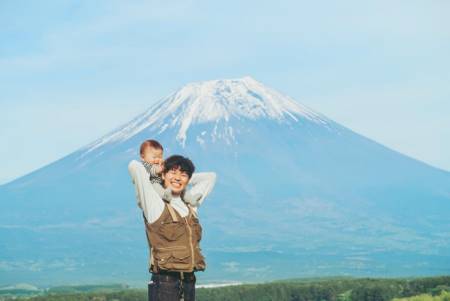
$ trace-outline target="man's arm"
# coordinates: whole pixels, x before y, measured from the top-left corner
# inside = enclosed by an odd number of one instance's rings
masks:
[[[144,166],[139,162],[133,159],[128,166],[128,170],[132,179],[132,181],[135,187],[137,200],[137,204],[142,210],[148,222],[150,223],[154,221],[159,217],[162,212],[164,208],[164,203],[160,196],[158,195],[149,181],[147,172]]]
[[[203,195],[202,196],[199,201],[199,207],[205,198],[212,190],[215,184],[217,178],[216,173],[212,172],[203,172],[199,173],[193,173],[193,174],[188,184],[193,186],[192,187],[189,191],[193,194],[200,193]]]

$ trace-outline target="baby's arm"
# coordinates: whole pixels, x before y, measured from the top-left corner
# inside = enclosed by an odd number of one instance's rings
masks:
[[[156,177],[160,176],[160,174],[162,170],[162,168],[160,164],[151,164],[150,172],[150,176],[152,177]]]
[[[149,171],[150,175],[150,180],[154,189],[162,199],[167,199],[169,195],[170,191],[166,191],[162,184],[157,181],[152,181],[152,178],[160,178],[160,175],[162,170],[162,166],[159,164],[155,163],[151,163],[150,166],[151,166]]]

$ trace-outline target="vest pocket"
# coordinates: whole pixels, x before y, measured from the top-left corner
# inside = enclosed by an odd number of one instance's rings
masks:
[[[182,246],[172,246],[174,247],[159,248],[155,253],[155,258],[157,261],[160,268],[170,270],[182,270],[189,269],[191,265],[190,251],[186,247]]]
[[[159,229],[159,233],[160,233],[162,237],[169,241],[174,241],[184,234],[185,230],[183,223],[170,221],[171,222],[161,222],[161,225]]]

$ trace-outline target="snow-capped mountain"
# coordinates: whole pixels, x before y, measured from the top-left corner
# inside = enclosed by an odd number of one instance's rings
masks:
[[[188,84],[169,96],[162,99],[145,112],[130,122],[95,142],[87,146],[87,152],[91,151],[108,143],[119,143],[127,140],[144,130],[153,131],[160,134],[169,129],[175,129],[176,133],[175,138],[184,148],[190,126],[205,123],[215,123],[211,132],[202,132],[201,136],[192,137],[190,138],[202,141],[206,138],[213,140],[222,139],[228,144],[236,142],[230,120],[237,119],[247,119],[251,120],[266,119],[289,124],[295,123],[303,119],[319,124],[326,124],[330,121],[324,116],[319,114],[272,89],[265,86],[250,77],[239,79],[215,80]],[[218,123],[222,123],[219,129]]]
[[[0,216],[0,283],[23,282],[46,284],[66,283],[70,281],[87,282],[123,281],[140,283],[145,279],[147,250],[141,217],[134,198],[134,191],[127,172],[127,163],[137,156],[140,143],[150,137],[163,143],[165,156],[178,153],[191,157],[198,171],[215,171],[218,175],[216,187],[198,211],[205,230],[202,244],[207,260],[207,272],[199,274],[199,282],[261,280],[290,277],[347,274],[368,275],[432,274],[450,270],[450,173],[432,167],[387,148],[344,127],[313,110],[249,77],[238,79],[216,80],[188,84],[170,95],[161,99],[139,116],[96,141],[56,162],[0,188],[1,209]]]

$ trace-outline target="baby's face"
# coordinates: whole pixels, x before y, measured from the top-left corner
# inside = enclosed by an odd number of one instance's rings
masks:
[[[161,149],[157,149],[152,147],[146,147],[141,157],[145,162],[153,164],[157,161],[159,162],[163,157],[163,152]]]

